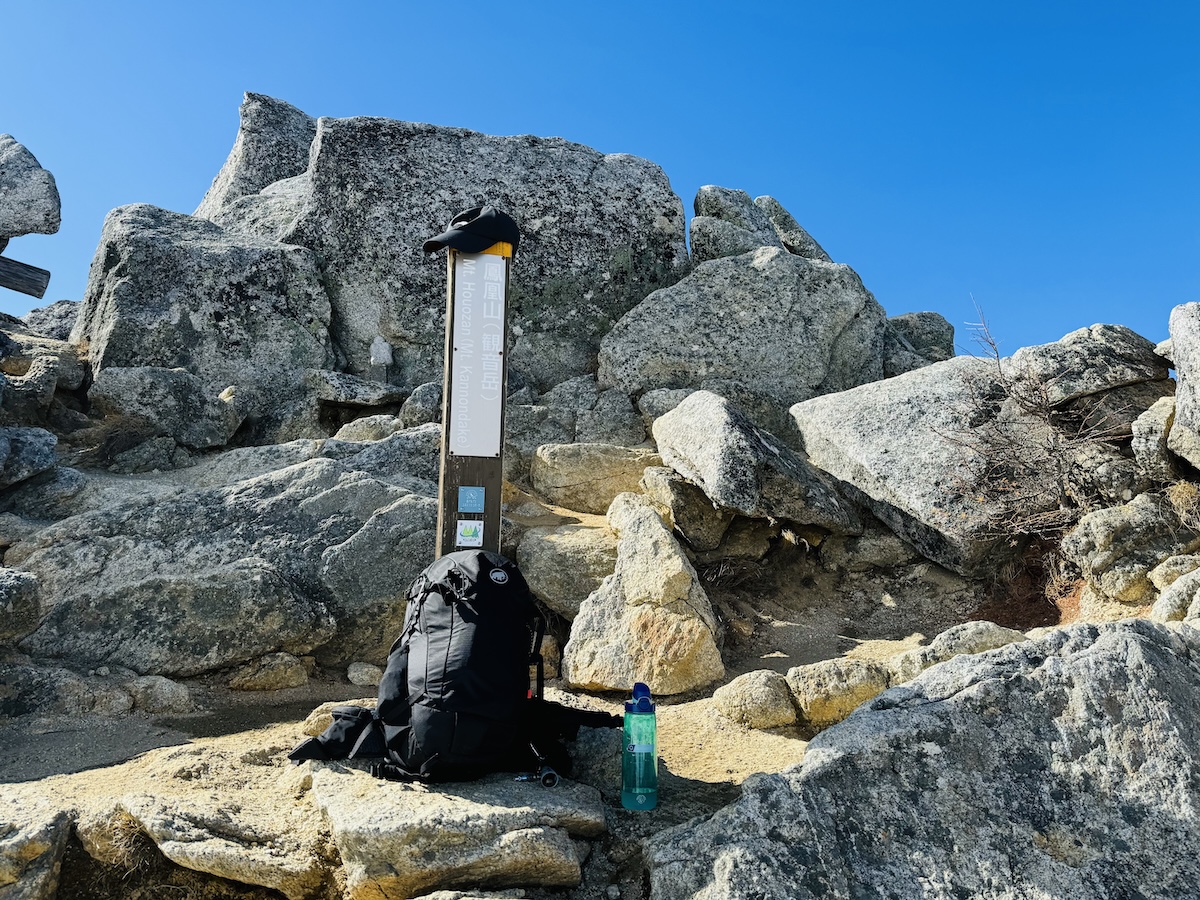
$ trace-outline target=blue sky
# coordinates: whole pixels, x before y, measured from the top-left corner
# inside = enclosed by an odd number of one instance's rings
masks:
[[[52,299],[81,299],[104,215],[115,206],[141,201],[188,213],[195,208],[233,145],[243,91],[281,97],[314,116],[376,115],[510,134],[556,135],[609,152],[631,152],[662,165],[689,214],[697,187],[714,184],[777,197],[836,260],[852,266],[890,314],[935,309],[953,322],[966,349],[978,303],[1005,353],[1099,321],[1126,324],[1155,341],[1166,337],[1170,309],[1200,299],[1200,11],[1198,3],[1014,2],[759,2],[743,9],[728,2],[486,3],[208,2],[197,4],[36,2],[0,3],[6,77],[0,96],[0,128],[27,146],[55,176],[63,199],[63,227],[57,235],[14,238],[5,255],[52,270],[50,290],[42,302],[0,288],[0,310],[19,315]]]

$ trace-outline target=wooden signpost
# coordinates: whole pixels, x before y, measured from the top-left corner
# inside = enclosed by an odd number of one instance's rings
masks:
[[[508,332],[507,299],[513,244],[499,241],[478,254],[449,249],[445,358],[443,390],[443,439],[440,472],[437,557],[459,549],[480,548],[499,553],[503,464]]]
[[[50,277],[49,271],[0,256],[0,287],[8,288],[41,299],[46,292]],[[8,240],[0,237],[0,253],[4,251]]]

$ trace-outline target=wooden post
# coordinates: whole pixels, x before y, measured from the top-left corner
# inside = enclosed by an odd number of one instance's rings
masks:
[[[4,287],[39,298],[43,297],[47,289],[50,277],[49,271],[0,256],[0,287]]]
[[[507,365],[508,327],[507,302],[513,244],[498,242],[481,253],[465,253],[449,248],[443,402],[443,438],[440,470],[437,557],[458,549],[480,548],[499,553]]]

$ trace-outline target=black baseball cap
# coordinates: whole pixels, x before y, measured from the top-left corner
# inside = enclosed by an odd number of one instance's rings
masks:
[[[425,253],[433,253],[447,246],[468,253],[478,253],[499,242],[511,243],[514,254],[520,241],[520,230],[516,222],[505,213],[490,205],[471,208],[458,214],[452,218],[446,231],[424,242],[422,248]]]

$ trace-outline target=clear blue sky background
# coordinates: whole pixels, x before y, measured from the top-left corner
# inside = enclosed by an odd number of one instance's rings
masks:
[[[1165,338],[1171,307],[1200,299],[1200,2],[1023,2],[729,2],[484,3],[144,2],[10,2],[0,3],[5,81],[0,97],[0,132],[12,133],[55,175],[63,200],[63,227],[57,235],[14,238],[5,255],[52,270],[48,301],[81,298],[104,215],[115,206],[141,201],[184,212],[193,211],[233,145],[243,91],[283,98],[314,116],[376,115],[510,134],[557,135],[603,151],[639,154],[663,166],[689,214],[697,187],[712,183],[777,197],[836,259],[853,267],[890,314],[935,309],[957,326],[962,347],[979,303],[1005,353],[1099,321],[1126,324],[1155,341]],[[41,303],[0,288],[0,309],[18,315]]]

